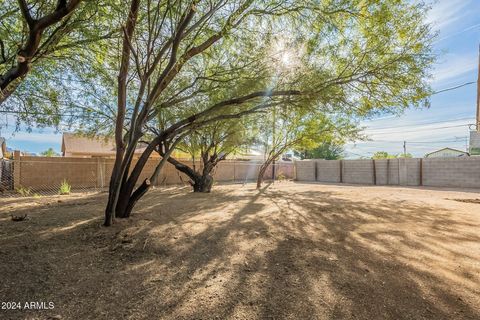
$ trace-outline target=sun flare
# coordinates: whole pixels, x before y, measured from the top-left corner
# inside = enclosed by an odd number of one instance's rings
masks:
[[[272,62],[276,69],[280,72],[288,71],[292,71],[297,68],[301,66],[301,61],[302,49],[295,46],[292,41],[284,38],[277,38],[273,43],[271,49],[271,55]]]

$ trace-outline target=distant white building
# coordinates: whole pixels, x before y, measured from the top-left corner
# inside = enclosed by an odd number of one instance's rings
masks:
[[[462,157],[468,157],[470,153],[456,149],[450,148],[447,147],[430,153],[425,154],[425,158],[443,158]]]

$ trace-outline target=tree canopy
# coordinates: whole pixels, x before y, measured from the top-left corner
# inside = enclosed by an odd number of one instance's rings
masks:
[[[377,153],[376,151],[372,157],[372,159],[385,159],[404,158],[412,158],[412,156],[410,153],[402,154],[404,153],[396,154],[389,154],[388,152],[382,151],[378,151]]]
[[[40,155],[47,157],[51,157],[58,156],[60,155],[52,148],[48,148],[48,149],[40,153]]]
[[[61,123],[72,123],[76,117],[77,109],[72,107],[82,104],[75,88],[82,84],[76,82],[75,71],[78,65],[85,64],[93,65],[101,63],[101,57],[106,54],[106,41],[118,35],[118,28],[115,24],[113,16],[120,1],[88,0],[71,0],[67,1],[57,0],[20,0],[16,1],[0,0],[0,104],[3,111],[13,115],[17,120],[17,125],[23,123],[32,126],[57,126]]]
[[[21,10],[10,2],[1,7],[0,15],[6,17],[14,28],[0,28],[0,38],[4,42],[9,62],[1,65],[0,74],[9,74],[16,64],[15,59],[18,43],[24,43],[32,25],[25,9],[38,18],[60,7],[79,5],[58,24],[44,30],[41,41],[48,41],[50,33],[56,40],[45,50],[34,50],[30,75],[13,87],[21,104],[6,101],[11,111],[19,111],[21,119],[41,124],[62,122],[70,116],[77,130],[90,134],[106,134],[115,136],[116,158],[111,178],[105,225],[110,225],[114,212],[117,217],[127,217],[138,199],[147,191],[151,182],[147,179],[138,187],[139,175],[152,152],[162,152],[170,157],[172,146],[178,147],[183,139],[188,139],[200,129],[220,122],[252,115],[266,117],[275,109],[280,114],[288,114],[297,136],[300,131],[314,133],[325,124],[317,121],[328,119],[347,128],[359,119],[381,113],[400,113],[406,108],[427,105],[431,89],[428,83],[430,68],[434,59],[431,46],[434,36],[425,21],[428,6],[421,1],[375,0],[325,0],[269,1],[245,0],[180,1],[134,0],[106,5],[100,1],[53,1],[19,2]],[[147,146],[138,161],[133,162],[134,151],[140,142]],[[294,146],[303,149],[312,147],[316,141],[305,138]],[[74,24],[59,36],[55,36],[55,26]],[[277,130],[275,137],[292,132],[284,125]]]
[[[323,142],[318,146],[313,148],[302,150],[298,150],[294,153],[302,159],[316,159],[335,160],[342,159],[344,150],[344,146],[343,143],[335,142]]]

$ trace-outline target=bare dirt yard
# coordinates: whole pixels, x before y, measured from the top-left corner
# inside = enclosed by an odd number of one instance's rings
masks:
[[[328,185],[281,182],[256,192],[253,184],[216,186],[211,194],[193,194],[186,188],[153,189],[140,203],[131,219],[119,221],[110,229],[101,226],[106,194],[0,199],[0,301],[27,302],[53,302],[55,308],[44,310],[0,310],[0,319],[480,319],[480,195],[472,190],[440,190],[413,188]],[[19,222],[11,221],[10,214],[25,215],[30,219]]]

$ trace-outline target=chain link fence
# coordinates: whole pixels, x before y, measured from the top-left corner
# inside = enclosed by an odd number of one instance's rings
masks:
[[[67,194],[73,193],[98,192],[106,189],[103,179],[99,174],[96,161],[60,161],[56,158],[45,159],[39,157],[39,160],[1,160],[1,178],[0,197],[34,197],[50,195]]]
[[[16,160],[0,160],[1,169],[0,184],[0,198],[13,197],[33,197],[75,193],[95,193],[107,190],[110,177],[113,167],[114,159],[98,158],[41,157],[24,156]],[[238,161],[228,160],[220,162],[212,174],[216,182],[243,183],[256,181],[262,163],[253,161]],[[163,168],[156,186],[179,185],[189,185],[189,178],[185,175],[176,170],[174,166],[168,164]],[[293,179],[294,175],[294,164],[281,162],[269,167],[265,174],[265,180],[271,179],[275,175],[276,180]],[[140,183],[145,179],[150,177],[154,171],[160,159],[149,159],[138,181]],[[182,160],[186,165],[194,166],[190,160]],[[199,170],[199,164],[195,167]],[[136,164],[134,160],[132,167]]]

